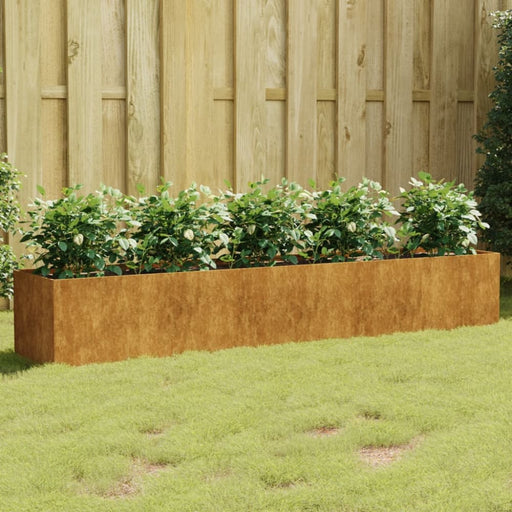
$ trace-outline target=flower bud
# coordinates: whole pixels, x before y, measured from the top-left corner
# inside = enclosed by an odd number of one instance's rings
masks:
[[[352,233],[355,232],[357,227],[355,222],[352,221],[347,224],[347,230]]]
[[[73,241],[76,245],[80,246],[83,244],[84,238],[83,234],[82,234],[78,233],[80,234],[75,235],[73,239]]]

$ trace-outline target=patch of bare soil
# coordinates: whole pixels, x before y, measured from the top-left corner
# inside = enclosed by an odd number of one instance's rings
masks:
[[[341,428],[337,427],[329,426],[324,426],[312,430],[308,432],[308,434],[315,438],[335,436],[341,432]]]
[[[152,428],[150,429],[146,429],[140,432],[151,438],[156,438],[161,436],[164,435],[165,431],[163,429],[159,428]]]
[[[153,464],[141,459],[134,459],[128,475],[106,492],[103,496],[108,499],[120,499],[132,497],[140,492],[142,488],[142,480],[145,475],[156,475],[162,471],[167,467],[165,464]]]
[[[412,450],[418,445],[422,438],[416,438],[407,444],[385,447],[380,447],[370,446],[364,447],[359,450],[359,455],[363,462],[375,468],[386,466],[400,459],[404,453]]]

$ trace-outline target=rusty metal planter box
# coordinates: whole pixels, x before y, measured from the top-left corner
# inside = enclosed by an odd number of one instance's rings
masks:
[[[133,275],[62,280],[44,278],[26,270],[16,272],[14,308],[15,322],[15,349],[17,353],[39,362],[60,362],[76,365],[133,358],[144,355],[167,356],[189,350],[208,350],[314,340],[432,329],[449,329],[466,325],[482,325],[497,322],[499,318],[499,293],[500,255],[495,253],[481,252],[475,255],[290,266],[165,274]]]

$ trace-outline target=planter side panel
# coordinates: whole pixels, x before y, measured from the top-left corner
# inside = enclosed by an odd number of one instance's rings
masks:
[[[167,327],[166,295],[176,293],[170,274],[154,274],[152,275],[92,278],[58,281],[55,293],[55,361],[77,364],[106,361],[117,361],[144,355],[167,356],[173,354],[173,336]]]
[[[179,315],[169,319],[172,330],[178,335],[173,339],[175,352],[191,349],[206,349],[226,348],[239,345],[254,345],[364,335],[377,335],[401,331],[412,331],[426,329],[449,329],[460,326],[489,324],[499,320],[499,255],[490,253],[470,256],[317,265],[291,266],[268,269],[264,268],[210,273],[211,280],[207,286],[188,276],[189,283],[169,305],[169,311],[182,311]],[[188,336],[180,336],[180,316],[186,311],[198,311],[196,318],[189,319]]]
[[[14,277],[14,285],[15,289],[14,302],[15,352],[36,362],[47,362],[54,361],[53,299],[53,281],[33,275],[31,271],[24,270],[15,272]]]
[[[34,359],[78,364],[121,360],[144,355],[165,356],[189,350],[212,350],[234,347],[380,334],[436,328],[448,329],[464,325],[478,325],[496,322],[499,317],[499,254],[487,253],[471,256],[293,266],[169,274],[161,274],[52,281],[30,274],[16,283],[18,296],[29,294],[25,310],[15,303],[15,313],[20,326],[16,333],[24,341],[16,344],[21,347],[30,342],[24,340],[43,340],[44,349],[31,347],[32,352],[19,352]]]
[[[454,256],[438,258],[424,258],[383,262],[379,269],[371,275],[373,281],[365,283],[368,288],[366,295],[370,300],[367,311],[375,320],[374,325],[368,327],[366,334],[379,334],[400,331],[414,331],[428,329],[450,329],[461,326],[490,324],[499,321],[499,254],[491,253],[483,253],[472,256]]]

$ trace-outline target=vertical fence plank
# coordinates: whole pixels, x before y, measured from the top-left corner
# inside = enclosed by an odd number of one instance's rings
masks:
[[[178,178],[182,176],[182,183],[186,182],[187,161],[186,138],[186,127],[187,123],[186,112],[186,32],[187,14],[186,3],[181,0],[167,0],[160,3],[160,15],[161,37],[160,41],[161,89],[161,159],[162,173],[166,180],[176,182]]]
[[[337,108],[335,91],[337,86],[337,39],[338,27],[337,6],[338,0],[320,0],[317,4],[318,34],[323,35],[318,38],[317,77],[318,98],[317,105],[317,160],[316,164],[317,186],[323,188],[327,187],[337,173],[336,150],[336,128]],[[332,91],[330,98],[325,96],[325,91]]]
[[[414,0],[414,26],[413,30],[414,44],[414,58],[413,62],[414,78],[413,89],[420,91],[428,91],[430,88],[431,40],[432,42],[431,21],[431,14],[430,3],[423,0]],[[416,175],[421,171],[427,171],[429,166],[429,101],[413,101],[413,119],[412,126],[413,148],[413,165],[410,173],[411,176]],[[406,182],[402,186],[406,187]]]
[[[162,158],[165,177],[173,182],[176,190],[188,187],[193,180],[203,182],[212,186],[220,185],[218,177],[214,175],[214,151],[212,127],[214,107],[213,93],[212,48],[210,41],[212,30],[212,0],[198,0],[191,2],[184,2],[180,0],[161,1],[161,25],[162,29],[161,70],[162,103],[163,151]]]
[[[26,175],[21,193],[22,200],[28,200],[36,194],[37,185],[42,183],[41,146],[41,92],[40,69],[40,31],[39,27],[40,11],[39,2],[6,0],[4,5],[5,23],[5,38],[7,42],[5,52],[7,150],[10,159],[19,170]]]
[[[81,0],[68,0],[67,11],[68,53],[68,119],[69,161],[68,180],[71,185],[79,183],[84,185],[84,191],[88,192],[97,189],[103,179],[102,126],[102,60],[101,33],[98,29],[101,25],[101,2],[97,0],[90,0],[86,3]]]
[[[265,68],[266,47],[262,44],[265,40],[264,9],[264,0],[252,0],[248,3],[244,0],[235,0],[235,82],[236,86],[235,99],[235,174],[236,180],[234,184],[237,189],[245,189],[249,183],[259,180],[266,173],[266,142],[265,131],[266,127]]]
[[[367,98],[366,107],[366,155],[365,176],[378,181],[383,180],[384,152],[383,148],[384,142],[383,128],[384,124],[384,105],[383,100],[384,78],[384,0],[372,0],[367,9],[365,67],[367,91],[382,91],[382,99]],[[361,176],[353,176],[351,185],[360,180]]]
[[[361,177],[366,175],[366,97],[367,83],[366,79],[367,23],[367,1],[353,2],[349,0],[339,0],[338,71],[338,115],[337,140],[338,162],[337,166],[339,175],[347,178],[347,184],[352,185],[359,181]]]
[[[288,4],[288,42],[287,99],[288,103],[287,122],[287,174],[289,179],[301,183],[307,183],[310,178],[316,179],[317,150],[316,146],[317,128],[317,74],[316,70],[317,48],[317,12],[314,3],[309,0],[296,0]]]
[[[213,81],[214,91],[218,88],[228,90],[234,90],[234,67],[235,55],[234,51],[235,15],[234,0],[213,0],[212,12],[214,17],[212,24],[213,66]],[[235,139],[234,97],[227,97],[222,100],[215,98],[212,130],[216,134],[213,141],[214,147],[214,174],[220,182],[226,180],[234,185],[235,179],[234,169]]]
[[[103,182],[109,185],[127,191],[127,108],[126,91],[127,59],[126,4],[125,0],[109,0],[101,2],[101,14],[102,24],[101,28],[102,50],[102,83],[103,89],[102,112],[103,128],[102,135],[103,149],[102,153],[103,175]]]
[[[187,84],[187,113],[187,155],[189,171],[195,176],[201,176],[204,183],[214,186],[220,186],[223,180],[214,174],[214,149],[212,128],[214,108],[213,89],[213,48],[211,44],[212,30],[212,0],[197,0],[193,2],[187,2],[188,12],[186,40]],[[188,179],[184,186],[189,186],[192,179]]]
[[[128,192],[135,193],[139,183],[149,192],[154,192],[159,181],[160,169],[160,112],[158,51],[159,37],[158,27],[159,21],[159,0],[127,0],[126,6],[127,32],[127,176]]]
[[[67,180],[67,141],[66,120],[67,103],[65,98],[43,98],[41,102],[42,129],[42,163],[44,187],[48,197],[55,197],[59,195]],[[65,0],[45,0],[44,7],[41,11],[40,26],[44,27],[41,33],[41,86],[43,90],[50,90],[55,87],[65,89],[67,64],[65,58],[67,46],[66,33],[63,29],[66,25],[66,9]]]
[[[413,3],[396,0],[387,0],[385,17],[385,155],[384,186],[393,194],[398,193],[400,186],[407,182],[411,172],[413,161],[412,144],[413,140],[411,127],[412,122],[413,58]]]
[[[4,0],[5,38],[5,76],[6,110],[7,151],[10,160],[25,176],[19,196],[21,204],[25,207],[36,194],[37,185],[43,185],[41,137],[41,84],[40,61],[40,4],[31,0]],[[21,254],[24,250],[23,246],[11,238],[9,241],[16,253]]]
[[[456,165],[451,178],[470,187],[473,185],[473,169],[475,146],[472,136],[475,132],[473,124],[474,118],[474,106],[475,60],[475,0],[459,0],[457,9],[462,9],[467,15],[459,17],[458,30],[458,41],[457,45],[458,51],[457,61],[458,65],[458,77],[457,84],[458,96],[456,128]],[[473,99],[466,94],[473,91]]]
[[[433,37],[430,118],[430,140],[429,145],[430,171],[435,178],[455,178],[456,160],[457,93],[458,67],[457,26],[460,15],[458,3],[433,1]]]
[[[265,18],[266,32],[265,36],[266,50],[266,87],[285,90],[286,84],[286,0],[267,0],[265,7]],[[266,168],[266,176],[274,183],[278,182],[280,177],[286,175],[286,103],[284,99],[280,101],[266,101],[266,118],[267,124],[265,133],[267,153]]]

